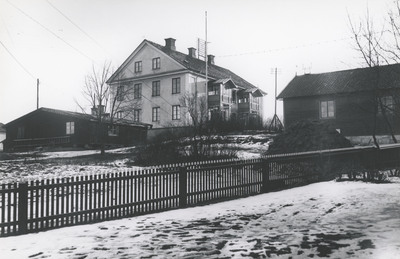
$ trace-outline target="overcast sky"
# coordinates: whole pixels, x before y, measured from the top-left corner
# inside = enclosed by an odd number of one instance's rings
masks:
[[[348,13],[355,22],[364,17],[368,7],[377,24],[383,21],[393,4],[393,0],[238,0],[167,0],[0,0],[0,122],[7,123],[23,115],[36,109],[36,79],[40,78],[40,106],[75,111],[79,111],[74,99],[82,103],[81,90],[85,75],[89,73],[93,64],[100,67],[105,61],[110,61],[115,70],[145,38],[163,45],[165,38],[172,37],[176,39],[177,50],[187,54],[187,47],[196,47],[196,39],[205,37],[205,13],[207,10],[208,26],[209,54],[215,55],[215,64],[229,69],[268,93],[265,99],[267,116],[272,118],[274,103],[274,77],[270,69],[277,67],[280,71],[278,75],[278,94],[296,74],[301,75],[305,70],[317,73],[356,68],[363,65],[359,55],[355,50],[349,27]],[[282,114],[281,104],[278,104],[278,114]]]

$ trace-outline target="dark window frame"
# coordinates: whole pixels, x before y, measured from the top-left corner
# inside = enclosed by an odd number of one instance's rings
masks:
[[[181,93],[181,78],[179,77],[177,78],[172,78],[172,94],[177,94]]]
[[[161,90],[161,84],[159,80],[157,81],[153,81],[152,84],[152,97],[160,96]]]
[[[138,84],[134,84],[134,99],[141,99],[142,97],[142,84],[140,83],[136,83]]]
[[[124,101],[125,97],[125,90],[126,92],[125,87],[127,86],[123,85],[118,85],[117,87],[117,91],[116,95],[117,101]]]
[[[180,120],[181,118],[181,106],[179,105],[173,105],[172,108],[172,120]]]
[[[152,122],[159,122],[160,120],[160,107],[153,107],[152,110]]]
[[[133,121],[138,122],[142,121],[140,120],[141,118],[140,119],[141,115],[140,117],[141,113],[141,109],[134,109],[133,117]]]
[[[142,72],[142,61],[136,61],[134,64],[134,69],[135,73]]]
[[[155,70],[160,69],[161,67],[160,57],[155,57],[157,58],[153,58],[152,61],[152,69]]]

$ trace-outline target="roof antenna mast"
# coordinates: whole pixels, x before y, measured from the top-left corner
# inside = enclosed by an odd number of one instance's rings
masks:
[[[205,78],[205,84],[206,98],[207,116],[208,118],[208,64],[207,47],[208,42],[207,35],[207,11],[205,11]]]
[[[39,79],[37,79],[37,109],[39,109]]]

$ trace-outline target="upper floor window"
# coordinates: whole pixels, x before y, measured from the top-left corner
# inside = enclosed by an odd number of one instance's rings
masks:
[[[172,81],[172,94],[176,94],[181,92],[180,79],[181,78],[173,78]]]
[[[160,96],[160,81],[153,81],[152,84],[152,96]]]
[[[66,135],[71,135],[75,133],[74,126],[74,122],[66,122]]]
[[[208,95],[219,95],[219,85],[213,85],[209,87]]]
[[[119,134],[119,126],[114,125],[110,125],[109,127],[108,125],[108,135],[111,136],[118,136]]]
[[[136,122],[140,122],[140,117],[141,109],[135,109],[134,112],[133,120]]]
[[[383,96],[385,97],[381,97],[380,100],[381,103],[378,104],[378,113],[383,113],[383,109],[385,112],[386,113],[393,113],[394,111],[394,103],[393,96]]]
[[[155,122],[160,121],[160,107],[153,107],[152,110],[152,121]]]
[[[158,58],[153,58],[152,61],[152,68],[153,70],[158,69],[160,69],[160,57],[156,57]]]
[[[139,61],[135,62],[134,72],[135,70],[136,74],[138,72],[142,72],[142,61]]]
[[[321,101],[320,104],[320,118],[325,119],[334,118],[335,116],[335,101],[331,100],[327,101]]]
[[[180,105],[173,105],[172,108],[172,120],[180,120],[181,118]]]
[[[241,97],[243,98],[239,98],[238,102],[241,103],[248,103],[248,98],[246,97]]]
[[[142,85],[140,82],[139,84],[135,84],[134,87],[134,99],[141,99],[142,95]]]
[[[116,95],[117,101],[122,101],[124,100],[125,92],[125,86],[123,85],[121,85],[117,87],[117,93]]]

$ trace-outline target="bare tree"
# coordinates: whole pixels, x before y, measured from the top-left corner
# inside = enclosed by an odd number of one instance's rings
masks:
[[[123,120],[131,119],[135,110],[141,105],[141,98],[134,94],[132,86],[122,80],[117,80],[121,82],[114,85],[109,85],[105,82],[112,74],[110,62],[106,62],[99,68],[97,68],[93,65],[90,73],[85,78],[85,82],[83,86],[82,95],[91,108],[91,114],[96,117],[97,125],[95,132],[95,140],[100,146],[102,155],[105,153],[104,141],[110,129],[108,129],[113,127],[115,123],[125,121]],[[82,112],[86,112],[83,105],[76,101]]]
[[[388,113],[392,113],[393,106],[388,106],[384,99],[388,91],[385,87],[381,73],[380,66],[399,61],[400,47],[399,49],[398,40],[400,35],[397,24],[399,16],[396,17],[393,13],[389,13],[390,21],[390,25],[393,29],[391,35],[394,40],[394,45],[389,42],[387,33],[391,31],[385,30],[384,25],[383,24],[381,29],[377,30],[372,19],[369,14],[368,8],[367,10],[365,19],[357,24],[354,23],[349,16],[349,22],[352,34],[354,38],[356,49],[361,55],[363,62],[370,68],[373,73],[372,82],[373,87],[370,101],[373,107],[372,117],[373,125],[372,135],[375,146],[380,147],[376,137],[378,122],[378,115],[382,114],[383,119],[388,128],[393,141],[393,142],[397,143],[392,124],[388,117]],[[400,10],[398,1],[396,1],[398,14],[400,14]]]
[[[207,121],[208,110],[205,96],[198,96],[197,92],[193,93],[184,93],[180,99],[181,106],[185,108],[191,120],[189,124],[193,129],[193,134],[191,144],[192,142],[192,151],[195,156],[201,156],[203,151],[202,145],[203,141],[203,136],[207,127],[206,123]]]

